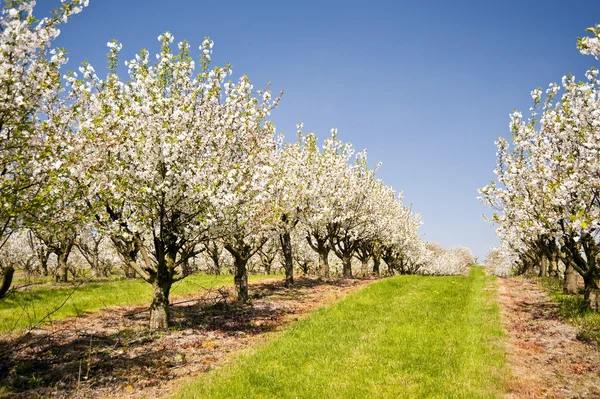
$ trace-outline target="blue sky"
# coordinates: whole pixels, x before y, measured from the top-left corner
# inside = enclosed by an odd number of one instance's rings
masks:
[[[83,60],[89,61],[101,75],[106,65],[107,41],[118,38],[123,44],[123,59],[129,59],[142,48],[158,51],[157,36],[167,30],[173,32],[176,42],[187,38],[196,49],[207,35],[215,41],[213,60],[219,65],[231,62],[235,76],[248,75],[258,89],[271,82],[273,91],[286,90],[280,106],[271,116],[279,131],[295,137],[295,123],[303,120],[305,129],[325,138],[332,127],[338,127],[339,137],[359,149],[368,148],[370,161],[383,163],[378,176],[405,194],[406,202],[423,215],[423,238],[451,247],[464,244],[481,258],[497,243],[493,228],[480,217],[487,209],[477,201],[477,190],[494,178],[495,156],[494,140],[501,135],[508,136],[509,112],[518,108],[525,114],[531,104],[530,90],[556,81],[569,72],[581,78],[588,67],[599,64],[592,57],[580,55],[575,46],[576,38],[585,34],[585,28],[600,23],[600,0],[558,1],[549,0],[457,1],[291,1],[91,0],[89,7],[63,26],[57,45],[67,48],[71,57],[68,68],[75,70]],[[38,0],[36,15],[44,15],[60,2],[56,0]]]

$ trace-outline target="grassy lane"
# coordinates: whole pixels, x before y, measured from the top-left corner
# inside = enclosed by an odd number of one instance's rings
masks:
[[[491,398],[500,396],[504,389],[505,378],[503,340],[495,294],[495,286],[480,267],[475,267],[468,277],[440,277],[400,276],[375,283],[331,306],[320,310],[297,323],[270,344],[239,357],[224,368],[201,377],[183,388],[177,395],[182,398],[448,398]]]
[[[152,286],[146,282],[141,280],[120,280],[107,282],[90,282],[75,289],[71,287],[67,288],[41,286],[28,291],[18,292],[0,301],[0,333],[5,333],[10,331],[19,332],[35,324],[42,318],[59,307],[66,301],[64,306],[51,315],[51,320],[59,320],[88,313],[97,312],[107,307],[127,305],[150,304],[152,297]],[[210,288],[216,288],[228,285],[233,285],[233,276],[192,275],[173,285],[171,292],[171,297],[187,294]],[[262,275],[252,275],[248,277],[250,281],[274,277]]]

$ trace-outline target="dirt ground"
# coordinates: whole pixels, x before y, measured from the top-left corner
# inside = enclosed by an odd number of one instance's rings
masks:
[[[557,305],[551,301],[547,294],[534,280],[518,277],[497,280],[499,287],[499,301],[501,305],[504,329],[508,336],[507,343],[507,359],[513,375],[506,398],[600,398],[600,356],[597,347],[581,342],[576,338],[577,328],[559,319]]]
[[[232,291],[204,292],[184,298],[177,298],[172,308],[173,328],[166,332],[152,333],[146,329],[148,314],[145,308],[123,307],[109,310],[87,316],[74,318],[50,325],[18,339],[0,342],[0,398],[3,385],[7,396],[17,398],[45,397],[62,398],[111,398],[124,397],[135,398],[164,396],[184,378],[202,373],[219,366],[234,353],[273,336],[286,325],[317,307],[330,303],[374,280],[320,280],[299,278],[294,288],[286,289],[280,279],[251,284],[250,293],[252,298],[250,306],[240,306],[230,301]]]

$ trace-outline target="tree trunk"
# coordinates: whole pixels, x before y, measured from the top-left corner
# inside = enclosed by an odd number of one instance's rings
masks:
[[[342,260],[343,266],[343,277],[347,278],[351,278],[352,276],[351,256]]]
[[[290,233],[287,231],[280,235],[280,241],[284,257],[285,279],[285,286],[288,287],[294,285],[293,267],[292,246]]]
[[[237,300],[242,303],[246,303],[249,299],[248,288],[248,278],[246,264],[247,266],[247,259],[237,256],[235,258],[235,273],[234,280],[236,288],[237,294]]]
[[[554,250],[552,253],[550,264],[550,268],[549,273],[552,277],[554,277],[558,278],[559,274],[558,256]]]
[[[319,252],[319,267],[320,273],[323,277],[328,278],[330,277],[330,269],[328,261],[329,250],[328,248]]]
[[[590,310],[594,311],[595,312],[600,312],[600,289],[596,288],[586,288],[584,297],[585,299],[586,304]]]
[[[2,270],[2,283],[0,286],[0,299],[4,298],[10,287],[12,283],[14,273],[14,269],[12,266],[8,266]]]
[[[308,262],[304,262],[300,264],[301,269],[302,269],[304,276],[306,276],[309,274],[309,270],[310,264]]]
[[[40,258],[41,274],[45,277],[49,275],[48,264],[48,256],[41,255]]]
[[[97,256],[94,256],[94,258],[91,267],[91,276],[92,278],[97,277],[100,275],[99,266],[99,261]]]
[[[361,259],[361,274],[362,276],[366,276],[368,273],[368,259]]]
[[[587,272],[584,278],[584,284],[585,288],[584,299],[586,304],[591,310],[596,312],[600,311],[600,290],[598,289],[598,285],[592,273]]]
[[[63,282],[67,282],[68,280],[68,274],[69,270],[67,265],[68,253],[65,251],[59,251],[56,253],[58,262],[59,277],[59,281]]]
[[[132,279],[136,278],[136,272],[134,268],[129,265],[130,264],[125,263],[124,267],[125,275],[128,279]]]
[[[137,260],[138,250],[136,249],[132,249],[134,250],[129,251],[128,250],[124,256],[125,265],[124,263],[125,274],[128,279],[132,279],[136,278],[137,274],[135,269],[136,268],[131,265],[135,265]]]
[[[221,273],[221,267],[220,263],[219,254],[216,250],[210,254],[212,260],[214,265],[211,274],[218,275],[222,274]]]
[[[153,288],[153,299],[150,308],[150,320],[149,329],[154,330],[165,329],[169,327],[170,315],[169,295],[172,282],[171,279],[159,272],[152,284]]]
[[[535,274],[535,273],[532,261],[526,260],[524,262],[524,275],[529,276],[531,276]]]
[[[564,294],[578,294],[578,289],[577,282],[579,273],[578,275],[577,271],[573,267],[568,264],[566,264],[564,275],[564,279],[563,290]]]
[[[547,277],[548,275],[548,266],[549,262],[547,257],[542,255],[540,263],[539,277]]]
[[[378,276],[379,274],[380,276],[380,258],[378,257],[373,257],[373,274]]]

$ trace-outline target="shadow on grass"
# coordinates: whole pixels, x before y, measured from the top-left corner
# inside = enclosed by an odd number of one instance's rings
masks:
[[[590,344],[595,345],[600,349],[600,313],[594,312],[589,309],[586,304],[583,295],[583,287],[580,287],[579,294],[575,295],[564,294],[563,291],[561,281],[557,279],[547,278],[541,278],[539,281],[541,285],[549,294],[557,309],[557,313],[560,318],[577,327],[577,339]]]
[[[343,286],[348,283],[343,280],[326,280],[302,278],[296,280],[294,287],[286,288],[282,282],[269,282],[250,285],[251,302],[248,306],[229,302],[222,291],[218,297],[187,301],[171,305],[172,326],[168,331],[152,332],[147,329],[148,311],[143,309],[131,312],[117,310],[78,320],[76,329],[70,319],[8,341],[0,341],[0,398],[4,393],[14,397],[46,396],[57,393],[61,396],[71,396],[86,389],[118,389],[131,384],[148,386],[172,378],[171,370],[185,365],[191,349],[206,350],[211,348],[205,344],[211,339],[224,339],[251,336],[275,330],[282,316],[288,313],[294,313],[289,306],[282,306],[283,302],[301,302],[305,300],[310,290],[322,286]]]

